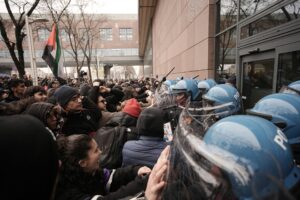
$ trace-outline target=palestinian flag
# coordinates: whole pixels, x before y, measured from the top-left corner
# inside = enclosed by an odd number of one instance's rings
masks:
[[[54,24],[46,45],[42,57],[48,65],[50,68],[55,77],[62,77],[63,75],[63,64],[61,47],[59,37],[59,32],[57,24]]]

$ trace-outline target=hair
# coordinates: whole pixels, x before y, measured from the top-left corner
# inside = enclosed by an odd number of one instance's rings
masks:
[[[8,84],[10,89],[11,89],[18,86],[20,84],[24,84],[25,83],[24,80],[18,79],[11,79]]]
[[[52,97],[57,89],[55,88],[49,88],[47,91],[47,96],[48,98]]]
[[[67,184],[74,188],[74,184],[78,185],[83,191],[88,192],[91,187],[97,187],[97,184],[95,183],[95,179],[92,178],[92,174],[87,173],[83,171],[82,167],[79,165],[79,161],[88,157],[88,152],[91,148],[91,143],[92,139],[90,136],[83,134],[79,134],[77,135],[73,135],[66,137],[64,136],[58,137],[57,141],[58,149],[58,157],[61,162],[60,172],[59,177],[60,175],[60,183],[58,186],[62,185],[66,186]]]
[[[40,92],[41,92],[41,93],[46,95],[46,91],[43,87],[39,86],[31,86],[27,88],[26,89],[24,95],[25,98],[28,97],[34,96],[35,93]]]
[[[59,158],[61,160],[62,164],[62,169],[71,172],[78,172],[82,170],[80,164],[79,166],[79,161],[86,158],[87,154],[91,147],[90,142],[93,140],[90,136],[82,134],[78,135],[73,135],[66,137],[61,136],[63,137],[58,138],[57,142],[58,146]]]
[[[133,98],[134,98],[133,92],[134,88],[131,86],[127,86],[129,87],[124,88],[123,92],[124,94],[124,96],[122,100],[123,101]]]

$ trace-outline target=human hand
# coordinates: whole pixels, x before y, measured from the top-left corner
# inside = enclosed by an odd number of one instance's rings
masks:
[[[162,195],[162,191],[166,184],[166,183],[164,179],[165,176],[169,165],[168,158],[170,150],[170,146],[167,146],[162,152],[149,177],[146,190],[145,192],[145,196],[147,199],[148,200],[160,200]]]
[[[99,86],[99,92],[102,93],[106,93],[110,92],[110,88],[108,88],[104,86]]]
[[[149,174],[151,171],[151,169],[145,166],[143,167],[141,167],[138,171],[138,176],[141,176]]]

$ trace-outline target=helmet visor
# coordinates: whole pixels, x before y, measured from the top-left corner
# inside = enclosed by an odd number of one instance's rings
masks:
[[[230,180],[225,172],[227,170],[235,175],[238,180],[240,180],[241,184],[245,184],[249,178],[249,175],[246,168],[236,163],[236,159],[238,158],[231,154],[214,146],[205,144],[206,143],[202,140],[207,125],[202,120],[209,116],[201,114],[202,111],[191,110],[191,106],[189,110],[186,108],[182,111],[176,131],[171,146],[171,151],[170,164],[167,175],[167,185],[164,191],[163,199],[237,199],[232,191]]]
[[[154,101],[157,107],[164,109],[165,108],[171,107],[176,105],[176,97],[171,93],[171,89],[168,85],[163,83],[160,87],[157,88],[154,94]]]

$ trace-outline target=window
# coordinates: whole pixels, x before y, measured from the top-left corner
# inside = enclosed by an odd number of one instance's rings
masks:
[[[263,17],[241,28],[241,32],[240,36],[242,40],[246,38],[262,32],[275,27],[283,24],[300,18],[300,0],[297,1],[284,7],[283,7],[278,10]]]
[[[65,29],[62,29],[61,32],[60,37],[61,35],[61,40],[65,42],[68,41],[68,35]]]
[[[218,15],[218,20],[217,18],[218,23],[217,23],[219,27],[217,27],[217,32],[220,32],[234,25],[237,21],[237,10],[238,12],[237,1],[239,0],[222,0],[217,3]]]
[[[106,41],[112,41],[113,39],[112,32],[112,28],[101,28],[100,31],[100,39]]]
[[[278,0],[241,0],[240,3],[240,20],[244,19],[252,15],[253,15],[259,11],[263,9],[276,2]]]
[[[132,40],[133,36],[133,33],[132,28],[120,28],[119,30],[120,36],[120,40]]]
[[[38,40],[40,41],[44,41],[48,40],[50,33],[47,29],[43,28],[39,29],[38,30]]]
[[[300,51],[296,51],[292,52],[280,54],[279,53],[278,64],[278,72],[277,77],[278,75],[277,86],[277,91],[284,85],[288,85],[292,82],[299,80],[300,80]]]
[[[219,80],[220,82],[224,82],[225,80],[231,76],[235,75],[236,69],[236,60],[235,62],[236,54],[236,28],[233,28],[223,33],[217,37],[218,52],[217,63],[217,75],[219,76]]]

